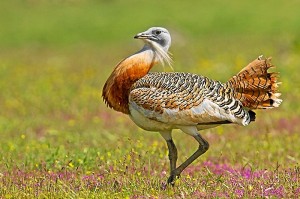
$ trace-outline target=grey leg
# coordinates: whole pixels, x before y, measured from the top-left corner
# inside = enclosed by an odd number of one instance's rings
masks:
[[[165,132],[160,132],[160,133],[163,137],[166,140],[169,152],[170,168],[170,173],[171,175],[172,171],[176,169],[177,155],[177,149],[174,142],[173,141],[171,133],[171,131],[167,131]]]
[[[202,137],[198,132],[196,128],[192,128],[188,127],[186,128],[182,128],[183,131],[188,134],[193,136],[199,144],[199,148],[197,149],[195,153],[194,153],[184,162],[178,167],[170,172],[172,173],[168,179],[168,183],[174,186],[175,181],[177,177],[179,177],[182,171],[196,159],[207,151],[209,147],[209,143],[204,139]]]
[[[172,173],[172,171],[176,169],[177,155],[177,149],[172,139],[171,140],[167,140],[167,144],[169,151],[170,168],[170,173]]]

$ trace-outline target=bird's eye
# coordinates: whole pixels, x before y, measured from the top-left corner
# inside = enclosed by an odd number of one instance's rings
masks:
[[[156,33],[154,34],[158,35],[162,32],[159,30],[158,30],[154,32]]]

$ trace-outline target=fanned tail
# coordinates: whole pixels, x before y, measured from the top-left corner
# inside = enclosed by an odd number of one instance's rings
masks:
[[[276,67],[271,64],[271,58],[263,59],[261,55],[260,57],[249,64],[236,75],[229,79],[226,84],[230,87],[234,89],[233,96],[237,99],[241,101],[244,106],[250,109],[262,109],[278,107],[281,103],[283,99],[279,99],[281,93],[278,92],[278,85],[281,84],[277,82],[279,75],[275,72],[268,72],[268,68]]]

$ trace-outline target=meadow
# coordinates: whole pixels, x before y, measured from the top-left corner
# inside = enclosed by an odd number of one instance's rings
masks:
[[[300,56],[300,2],[295,0],[289,1],[190,1],[184,4],[177,1],[153,1],[143,2],[135,0],[124,1],[68,0],[14,0],[0,1],[0,198],[300,198],[300,105],[300,80],[299,76]],[[112,69],[120,60],[141,48],[143,44],[132,37],[137,33],[145,30],[152,26],[162,26],[168,28],[172,36],[171,50],[174,61],[173,70],[200,74],[224,82],[261,54],[274,57],[272,63],[277,66],[275,70],[280,72],[281,90],[283,102],[278,109],[257,111],[257,120],[248,126],[226,125],[203,131],[202,135],[210,142],[210,149],[183,172],[175,187],[167,187],[166,182],[169,172],[169,163],[166,143],[158,133],[145,131],[137,127],[127,116],[107,108],[101,98],[101,90]],[[179,153],[179,162],[183,161],[196,150],[197,144],[192,138],[176,130],[173,138]],[[171,71],[169,67],[154,66],[153,71]]]

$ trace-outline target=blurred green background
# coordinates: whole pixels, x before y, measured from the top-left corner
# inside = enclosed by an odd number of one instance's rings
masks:
[[[288,138],[289,134],[298,133],[300,89],[299,67],[300,63],[300,1],[295,0],[287,1],[262,1],[258,0],[248,1],[183,1],[171,0],[163,1],[77,0],[1,0],[0,5],[0,134],[0,167],[4,170],[8,170],[16,166],[28,170],[39,168],[45,161],[50,169],[60,168],[71,160],[76,165],[88,170],[97,168],[97,162],[103,164],[103,157],[96,154],[106,154],[117,147],[122,147],[119,157],[127,153],[135,145],[126,139],[138,140],[144,144],[144,148],[140,149],[141,154],[159,140],[159,146],[165,155],[165,143],[156,134],[146,133],[135,126],[126,116],[108,109],[101,100],[101,89],[113,68],[120,60],[141,48],[142,43],[133,39],[134,35],[153,26],[162,26],[168,28],[172,36],[172,45],[170,50],[173,54],[175,71],[191,72],[201,74],[224,82],[261,54],[273,57],[273,61],[281,75],[283,104],[276,110],[258,111],[257,122],[249,127],[225,126],[208,131],[208,137],[214,145],[206,157],[218,157],[220,152],[239,161],[253,161],[259,165],[267,159],[288,165],[286,153],[299,161],[299,154],[295,152],[296,145],[289,143],[299,137]],[[182,141],[179,145],[184,149],[182,159],[195,149],[183,147],[192,140],[178,133]],[[261,146],[266,146],[262,149],[270,152],[259,156],[254,152],[253,148],[259,151]],[[273,139],[267,141],[263,132],[274,133]],[[246,139],[243,146],[233,141]],[[163,67],[157,66],[152,70],[163,71]],[[241,155],[234,154],[235,149]]]
[[[81,175],[113,168],[120,173],[108,173],[105,180],[119,178],[128,179],[129,195],[141,185],[149,187],[138,180],[147,177],[143,168],[147,165],[157,171],[168,170],[168,160],[165,142],[156,133],[146,133],[134,125],[127,116],[108,109],[101,99],[101,90],[113,67],[122,59],[138,50],[144,44],[132,38],[135,34],[154,26],[166,27],[172,35],[172,45],[170,50],[173,54],[175,71],[183,71],[201,74],[224,82],[261,54],[273,57],[273,62],[280,75],[283,104],[277,110],[257,111],[257,121],[247,127],[231,125],[208,130],[203,134],[210,143],[210,150],[196,162],[215,159],[217,163],[226,162],[231,164],[272,170],[277,163],[284,168],[299,164],[300,85],[299,71],[300,61],[300,1],[295,0],[285,1],[281,0],[267,1],[256,0],[250,1],[228,1],[216,0],[210,1],[198,0],[188,1],[168,0],[164,1],[110,0],[0,0],[0,180],[0,193],[17,198],[23,196],[24,190],[19,192],[13,179],[2,177],[7,172],[20,171],[59,171],[66,169]],[[187,158],[196,148],[192,138],[180,133],[175,133],[175,140],[180,154],[179,163]],[[131,164],[130,158],[133,153],[140,155],[134,166],[141,175],[124,175],[121,170]],[[35,194],[34,181],[25,181],[30,189],[27,193]],[[152,175],[152,182],[165,181],[158,173]],[[49,185],[44,188],[52,193],[58,190]],[[164,70],[160,65],[152,69],[159,72]],[[194,171],[195,179],[201,179],[198,173]],[[108,194],[116,192],[108,187]],[[67,196],[65,191],[56,196]]]

